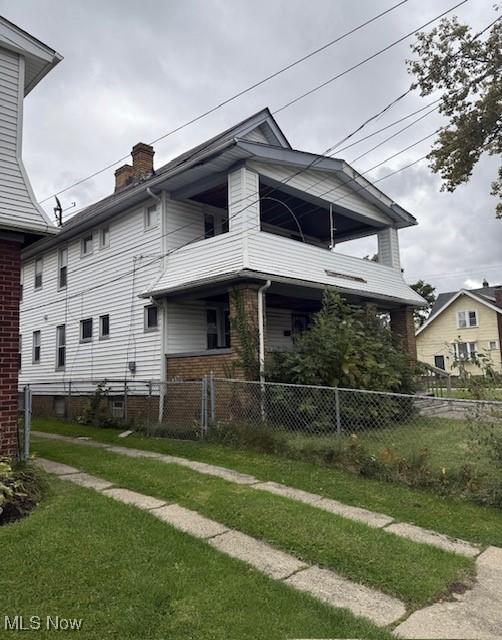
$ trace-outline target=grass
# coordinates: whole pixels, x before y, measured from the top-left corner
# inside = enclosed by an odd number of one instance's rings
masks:
[[[99,441],[152,450],[219,465],[254,475],[260,479],[276,481],[342,501],[354,505],[385,513],[401,521],[410,522],[456,537],[487,545],[502,546],[502,511],[494,508],[481,507],[459,499],[447,498],[428,492],[365,478],[336,468],[285,459],[275,455],[258,453],[248,450],[238,450],[216,444],[149,438],[134,434],[125,439],[117,438],[121,430],[91,427],[60,422],[53,419],[36,419],[33,425],[34,429],[73,436],[89,436]]]
[[[36,442],[35,450],[45,457],[72,465],[125,487],[183,505],[230,527],[264,540],[310,563],[331,568],[354,581],[361,582],[398,597],[415,609],[447,593],[450,584],[464,579],[473,569],[473,561],[426,545],[421,545],[360,523],[345,519],[298,502],[204,475],[185,468],[148,459],[131,459],[119,454],[56,441]]]
[[[260,638],[271,640],[298,637],[368,638],[375,640],[391,640],[390,634],[343,610],[333,609],[264,576],[237,561],[222,555],[208,545],[173,529],[152,516],[133,507],[115,502],[94,492],[57,480],[51,480],[52,495],[26,519],[0,528],[0,546],[2,550],[2,567],[0,581],[2,625],[5,616],[25,615],[26,623],[30,615],[83,618],[82,630],[76,636],[91,640],[113,639],[128,640],[188,640],[253,640]],[[24,638],[48,639],[55,635],[52,630],[22,632]],[[17,638],[20,632],[3,630],[2,638]]]

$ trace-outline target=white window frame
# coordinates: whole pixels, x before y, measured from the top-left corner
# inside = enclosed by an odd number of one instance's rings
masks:
[[[161,207],[161,203],[157,202],[152,204],[146,205],[144,209],[144,230],[147,231],[158,227],[160,222]],[[156,213],[156,220],[154,224],[151,223],[150,215],[151,217],[150,211],[153,209]]]
[[[43,256],[35,259],[34,272],[34,290],[38,290],[43,288]],[[40,283],[41,284],[37,285],[37,277],[40,276]],[[39,270],[38,265],[41,265]]]
[[[35,330],[32,334],[32,364],[39,364],[41,361],[41,330]],[[38,358],[36,358],[36,350],[38,347]]]
[[[157,331],[159,326],[159,314],[157,305],[151,305],[153,304],[144,306],[144,333]],[[156,310],[156,319],[157,321],[155,326],[148,326],[148,310],[153,308],[157,309]]]
[[[476,347],[477,343],[474,341],[465,342],[463,341],[453,343],[453,347],[454,353],[456,360],[461,360],[459,350],[459,345],[464,343],[467,347],[467,357],[466,361],[469,361],[473,356],[475,356],[478,351]]]
[[[68,282],[68,248],[63,246],[58,252],[58,274],[57,278],[58,286],[58,290],[66,289]],[[63,286],[61,283],[61,277],[62,269],[65,269],[65,283]],[[66,259],[63,265],[62,255],[66,255]]]
[[[498,341],[496,340],[490,340],[488,343],[488,349],[492,351],[498,349]],[[495,346],[492,346],[493,345]]]
[[[84,235],[81,239],[81,247],[80,245],[81,253],[81,258],[86,257],[93,254],[94,250],[94,234],[91,232]],[[90,251],[85,251],[86,241],[90,238],[91,243],[91,247]]]
[[[66,365],[66,324],[56,326],[56,358],[55,367],[57,371],[64,370]],[[60,365],[59,362],[59,354],[62,349],[64,356],[63,355],[64,364]],[[63,335],[63,340],[61,340],[61,332]]]
[[[479,326],[478,319],[478,315],[477,310],[468,310],[457,311],[457,328],[462,329],[476,328]],[[471,324],[470,319],[470,314],[474,314],[475,320],[475,324]],[[465,322],[465,325],[461,323],[461,319],[463,316],[463,322]]]
[[[93,323],[93,318],[91,317],[89,318],[85,318],[80,320],[80,329],[79,333],[80,339],[80,343],[89,343],[93,341],[94,330]],[[84,338],[83,335],[83,331],[84,323],[86,322],[90,322],[91,324],[91,336],[89,337]]]
[[[110,227],[108,225],[101,227],[99,230],[99,248],[100,250],[108,248],[110,245]],[[106,234],[106,238],[105,240],[104,234]]]
[[[225,318],[226,314],[229,314],[229,307],[223,304],[221,305],[210,305],[206,306],[206,346],[207,344],[207,311],[216,311],[216,325],[217,347],[213,348],[206,347],[208,351],[225,348],[230,348],[231,344],[225,344],[225,338],[226,334],[225,325]]]
[[[106,340],[110,338],[110,315],[108,314],[104,314],[99,316],[99,340]],[[104,318],[108,318],[108,332],[107,334],[103,334],[103,322]]]

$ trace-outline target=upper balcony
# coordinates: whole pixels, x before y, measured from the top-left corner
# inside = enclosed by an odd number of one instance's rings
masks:
[[[355,301],[372,301],[384,309],[400,304],[419,304],[423,301],[404,281],[400,268],[397,230],[378,208],[356,201],[344,206],[328,202],[306,190],[301,191],[298,184],[278,187],[268,167],[259,172],[242,167],[228,176],[228,182],[196,194],[192,200],[225,213],[226,219],[217,223],[218,235],[194,241],[171,252],[166,259],[163,273],[144,295],[170,296],[207,287],[226,286],[240,279],[271,280],[275,286],[294,287],[297,292],[315,289],[321,291],[327,287],[334,287]],[[379,263],[343,254],[339,249],[344,241],[369,235],[378,235]],[[205,226],[209,233],[216,228],[210,224]]]

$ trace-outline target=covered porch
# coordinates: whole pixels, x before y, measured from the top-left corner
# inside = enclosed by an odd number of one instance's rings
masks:
[[[199,380],[204,376],[213,374],[218,377],[248,378],[242,367],[242,354],[250,348],[242,328],[243,321],[252,339],[251,349],[255,349],[255,356],[263,369],[267,355],[271,352],[290,348],[295,338],[309,327],[312,317],[321,307],[325,286],[317,283],[300,283],[286,278],[268,277],[264,276],[232,278],[227,281],[201,287],[194,286],[188,290],[164,297],[158,301],[164,312],[164,328],[165,380]],[[369,305],[377,313],[390,313],[390,330],[396,334],[407,352],[415,359],[416,355],[412,306],[354,292],[347,290],[340,292],[348,302],[359,305]]]

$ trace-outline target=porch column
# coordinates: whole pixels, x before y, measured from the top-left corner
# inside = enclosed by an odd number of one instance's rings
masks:
[[[413,307],[405,305],[390,311],[390,319],[391,331],[397,338],[403,350],[415,360],[417,359],[416,341],[415,334],[415,328],[413,312]]]
[[[259,344],[258,299],[259,284],[242,283],[229,290],[229,300],[231,348],[237,354],[239,361],[238,373],[241,378],[258,379]]]
[[[393,227],[388,227],[378,232],[377,236],[378,242],[378,263],[400,270],[401,269],[400,260],[400,255],[398,235],[398,230]]]

